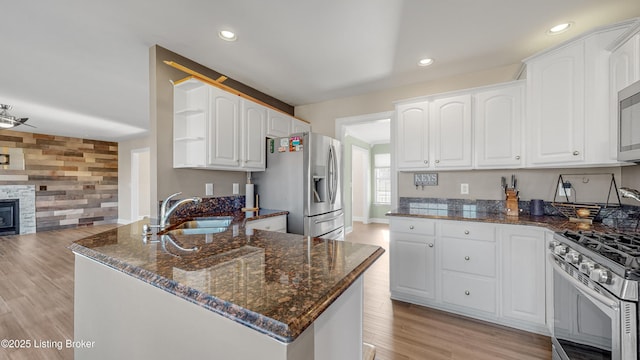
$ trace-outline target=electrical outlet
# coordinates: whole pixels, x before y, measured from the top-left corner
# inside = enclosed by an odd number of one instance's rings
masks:
[[[461,184],[460,193],[463,194],[469,194],[469,185],[470,184],[464,183]]]
[[[233,183],[232,192],[233,195],[235,195],[239,194],[239,184],[237,183]]]
[[[210,196],[214,195],[213,194],[213,184],[211,183],[206,183],[205,186],[205,195]]]
[[[558,196],[566,197],[570,197],[571,195],[571,190],[572,186],[570,182],[566,181],[564,183],[560,183],[558,187]]]

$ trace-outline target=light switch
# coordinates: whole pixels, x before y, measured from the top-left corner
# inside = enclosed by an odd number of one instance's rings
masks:
[[[239,184],[237,183],[233,183],[233,189],[232,194],[235,195],[239,194]]]
[[[462,185],[461,183],[461,188],[460,193],[463,194],[469,194],[469,184],[465,183],[463,183]]]
[[[213,184],[211,183],[206,183],[205,186],[205,195],[210,196],[214,195],[213,194]]]

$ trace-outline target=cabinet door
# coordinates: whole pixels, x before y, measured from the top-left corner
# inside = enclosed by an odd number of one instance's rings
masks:
[[[429,164],[428,115],[428,103],[427,101],[410,104],[401,104],[396,107],[397,124],[396,147],[398,169],[414,169],[427,168]]]
[[[610,143],[614,144],[618,144],[618,92],[627,86],[636,81],[640,80],[640,34],[637,34],[611,53],[609,60],[610,72],[610,95],[609,99],[610,106],[611,126]],[[614,152],[611,157],[617,158],[617,146],[614,146]]]
[[[207,166],[226,166],[239,167],[239,161],[240,138],[239,129],[239,97],[214,87],[210,87],[209,104],[208,129],[208,143],[207,145],[208,153]]]
[[[407,295],[415,298],[424,299],[434,299],[435,295],[435,237],[403,233],[392,232],[390,244],[390,278],[391,290],[393,294]]]
[[[291,117],[277,111],[269,109],[268,113],[267,132],[267,136],[272,137],[284,137],[289,136],[291,128]]]
[[[544,325],[546,321],[545,316],[546,303],[545,292],[545,231],[526,227],[510,226],[501,226],[501,238],[500,242],[501,248],[502,272],[502,313],[504,317],[540,325]]]
[[[245,169],[262,171],[265,169],[266,155],[266,135],[267,113],[267,108],[263,106],[247,100],[242,100],[242,156],[241,167]]]
[[[527,162],[533,165],[581,163],[584,159],[584,137],[585,133],[584,124],[584,42],[579,42],[567,47],[545,55],[527,62],[527,121],[529,125],[527,136],[529,147],[527,155]]]
[[[524,81],[505,87],[481,92],[475,95],[476,103],[474,111],[474,123],[476,167],[483,168],[515,168],[523,166],[523,144],[522,129],[524,90]]]
[[[433,166],[436,168],[471,168],[472,164],[471,121],[471,95],[461,95],[461,96],[439,99],[432,102],[430,106],[430,120],[432,133],[433,151]]]
[[[311,132],[311,126],[309,123],[299,120],[295,118],[291,118],[291,133]]]

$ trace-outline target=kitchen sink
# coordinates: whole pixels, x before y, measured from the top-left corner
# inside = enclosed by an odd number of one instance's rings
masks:
[[[229,228],[225,227],[190,227],[192,228],[186,227],[188,228],[182,228],[174,229],[168,232],[168,234],[180,235],[203,234],[212,234],[224,232]]]
[[[187,221],[175,227],[174,229],[191,230],[207,228],[223,228],[222,232],[230,225],[234,218],[230,216],[220,216],[218,217],[210,217],[198,218],[194,220]],[[201,232],[189,232],[192,233],[203,233]]]

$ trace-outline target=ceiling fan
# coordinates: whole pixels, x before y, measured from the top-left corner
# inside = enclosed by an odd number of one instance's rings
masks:
[[[36,127],[25,123],[29,118],[20,118],[10,115],[7,111],[13,109],[11,105],[0,104],[0,128],[10,128],[22,125],[28,126],[34,128]]]

